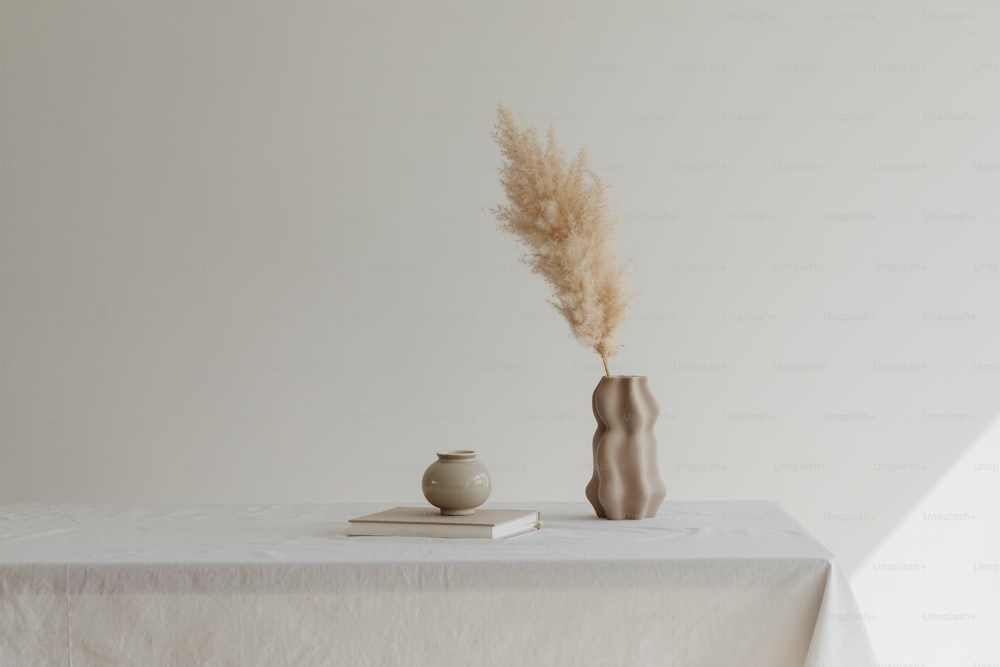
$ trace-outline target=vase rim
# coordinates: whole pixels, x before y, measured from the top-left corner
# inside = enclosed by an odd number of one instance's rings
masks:
[[[601,378],[611,380],[615,379],[619,380],[636,379],[647,379],[648,376],[642,375],[614,375],[608,376],[606,375]]]
[[[474,450],[445,450],[436,453],[440,460],[470,460],[476,458],[477,452]]]

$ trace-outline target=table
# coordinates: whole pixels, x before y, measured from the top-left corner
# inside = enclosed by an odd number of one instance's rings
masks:
[[[431,666],[528,665],[711,667],[869,667],[876,662],[852,593],[835,559],[777,504],[766,502],[666,502],[655,519],[616,522],[597,519],[585,503],[525,503],[489,505],[542,510],[542,530],[500,541],[346,536],[346,519],[384,509],[384,505],[262,505],[146,506],[50,504],[0,505],[0,665],[269,665],[426,665]]]

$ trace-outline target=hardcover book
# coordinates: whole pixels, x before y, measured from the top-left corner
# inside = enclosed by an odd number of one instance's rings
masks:
[[[508,537],[533,531],[541,528],[540,511],[531,510],[477,509],[474,514],[463,516],[444,516],[435,508],[413,507],[397,507],[385,511],[349,520],[349,536],[395,536],[461,538],[481,538],[494,539]]]

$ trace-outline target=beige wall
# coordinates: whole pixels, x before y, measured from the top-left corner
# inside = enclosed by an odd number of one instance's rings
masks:
[[[489,131],[498,100],[557,132],[567,149],[589,144],[595,169],[611,186],[624,252],[639,252],[633,284],[641,290],[614,371],[649,376],[664,413],[658,428],[663,473],[672,498],[767,498],[779,500],[837,553],[851,571],[884,662],[944,665],[1000,662],[988,633],[1000,620],[997,562],[1000,381],[1000,45],[1000,9],[993,3],[580,3],[54,2],[0,4],[0,501],[420,501],[419,476],[438,448],[476,448],[494,472],[495,501],[583,499],[593,426],[588,397],[602,369],[546,304],[545,287],[516,262],[516,243],[498,232],[484,208],[501,201]],[[978,615],[976,620],[946,620],[947,613]]]

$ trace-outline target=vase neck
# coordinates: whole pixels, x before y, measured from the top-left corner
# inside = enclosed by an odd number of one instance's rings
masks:
[[[436,453],[440,461],[462,461],[473,460],[477,457],[477,452],[473,450],[449,450]]]
[[[598,384],[632,385],[630,386],[645,386],[648,381],[648,376],[628,375],[613,375],[611,376],[603,376]]]

